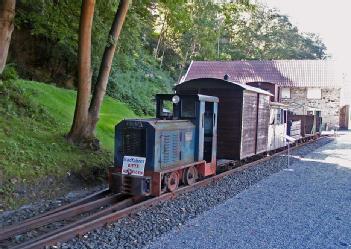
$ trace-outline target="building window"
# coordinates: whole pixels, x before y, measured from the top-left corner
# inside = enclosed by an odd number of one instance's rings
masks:
[[[321,99],[321,88],[307,88],[307,99]]]
[[[282,88],[281,91],[281,97],[286,99],[287,98],[291,98],[290,93],[290,88]]]

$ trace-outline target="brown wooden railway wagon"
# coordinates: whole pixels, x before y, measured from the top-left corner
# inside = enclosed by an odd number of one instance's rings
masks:
[[[220,79],[206,78],[200,78],[182,82],[175,87],[177,94],[201,94],[215,96],[219,98],[217,139],[217,158],[222,159],[239,160],[267,151],[268,131],[268,127],[270,114],[269,103],[271,94],[261,89],[238,83]]]
[[[292,121],[288,122],[287,134],[291,137],[295,138],[297,140],[301,138],[301,120],[297,120],[299,121]]]
[[[315,115],[298,115],[289,113],[288,116],[288,122],[290,121],[294,122],[295,121],[301,121],[301,136],[304,137],[307,135],[311,135],[316,133],[316,125],[315,121],[316,119]],[[317,125],[320,126],[320,124]]]

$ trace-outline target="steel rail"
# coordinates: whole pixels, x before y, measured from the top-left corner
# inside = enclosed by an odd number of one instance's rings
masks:
[[[107,188],[104,189],[89,195],[85,197],[70,203],[57,208],[44,213],[36,216],[32,218],[25,220],[28,221],[33,220],[39,218],[43,216],[46,216],[53,213],[61,211],[65,209],[71,208],[79,205],[93,201],[103,197],[107,195],[107,194],[111,191]]]
[[[74,203],[74,205],[68,205],[58,210],[57,209],[45,215],[40,215],[22,223],[13,225],[7,228],[0,231],[0,241],[5,240],[15,235],[21,234],[34,229],[48,224],[57,221],[66,219],[92,210],[103,206],[112,204],[120,200],[125,195],[119,194],[114,195],[105,197],[89,202],[85,202],[92,199],[84,199],[84,201]],[[82,202],[83,204],[78,205]]]
[[[108,215],[115,212],[129,207],[138,202],[142,201],[142,199],[138,199],[133,197],[130,197],[113,205],[110,207],[96,213],[92,215],[76,221],[76,222],[67,225],[38,237],[12,247],[12,249],[16,249],[43,248],[48,245],[52,245],[60,241],[63,241],[64,236],[69,236],[67,237],[72,238],[79,234],[79,227],[82,226],[84,227],[92,221]],[[75,231],[72,235],[72,231]]]
[[[104,196],[105,196],[109,193],[109,189],[107,188],[106,188],[102,190],[94,193],[83,198],[70,203],[59,207],[54,209],[35,216],[28,219],[25,219],[24,222],[29,222],[48,215],[64,210],[70,208],[75,207],[75,206],[90,202],[103,197]],[[14,226],[17,224],[14,224],[10,226]],[[21,226],[24,223],[20,223]],[[0,233],[1,235],[1,231]]]
[[[21,244],[15,247],[14,249],[22,248],[24,249],[45,248],[46,246],[55,245],[56,243],[66,241],[73,238],[78,235],[81,236],[95,229],[114,222],[121,218],[140,211],[144,209],[175,198],[181,194],[186,193],[198,188],[207,186],[225,177],[233,174],[237,172],[240,172],[253,166],[283,154],[287,152],[287,148],[274,154],[243,165],[218,174],[212,177],[204,179],[192,185],[185,186],[178,189],[173,192],[164,194],[158,197],[154,197],[149,199],[141,199],[131,198],[126,200],[124,207],[120,206],[116,205],[101,211],[98,215],[89,216],[87,218],[64,227],[41,237]],[[320,139],[320,137],[301,143],[297,143],[289,149],[292,151],[300,147],[316,141]]]

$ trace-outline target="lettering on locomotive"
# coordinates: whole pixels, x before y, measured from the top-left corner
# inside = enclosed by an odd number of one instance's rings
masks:
[[[145,157],[126,156],[125,155],[123,159],[122,174],[127,175],[143,176],[144,174],[144,170],[146,159]]]

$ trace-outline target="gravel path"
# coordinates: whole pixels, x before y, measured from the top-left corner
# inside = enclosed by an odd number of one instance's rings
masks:
[[[169,233],[147,247],[148,249],[159,248],[175,249],[182,248],[275,248],[351,248],[351,133],[339,138],[335,141],[302,157],[295,156],[294,162],[289,168],[263,180],[232,198],[195,218],[180,228],[174,229]]]
[[[207,211],[232,198],[241,192],[265,178],[286,168],[287,168],[287,160],[286,156],[280,156],[248,169],[242,172],[238,172],[204,188],[198,189],[192,192],[181,195],[174,200],[165,202],[150,208],[144,210],[130,217],[126,217],[121,219],[117,222],[104,228],[98,229],[86,235],[81,239],[74,239],[61,245],[61,248],[141,248],[148,245],[153,242],[159,240],[162,235],[166,234],[173,230],[177,231],[181,231],[185,224],[198,216],[202,215]],[[317,148],[330,142],[331,139],[326,138],[298,149],[293,154],[297,157],[292,159],[292,162],[301,160],[298,157],[302,157]]]

